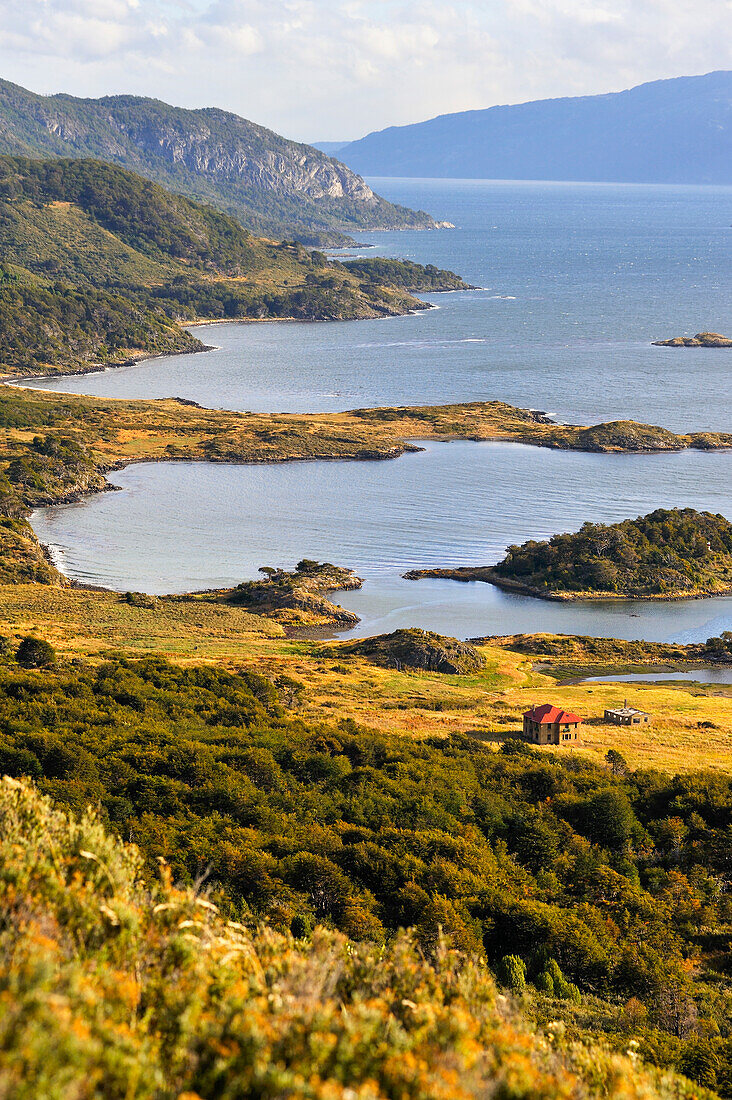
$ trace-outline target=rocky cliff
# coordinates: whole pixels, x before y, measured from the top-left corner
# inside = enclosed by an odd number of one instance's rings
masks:
[[[92,157],[117,163],[191,197],[202,199],[235,216],[252,231],[278,238],[295,237],[309,243],[341,243],[347,240],[342,230],[437,227],[431,216],[389,203],[374,192],[357,173],[318,150],[284,138],[267,129],[234,114],[215,108],[187,110],[142,97],[116,96],[93,100],[64,95],[40,96],[6,81],[0,81],[0,152],[36,156]]]

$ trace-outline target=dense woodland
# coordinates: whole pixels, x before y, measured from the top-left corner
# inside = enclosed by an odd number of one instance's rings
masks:
[[[465,285],[455,274],[400,261],[361,260],[354,270],[298,243],[266,241],[253,236],[228,215],[170,192],[119,167],[91,160],[38,160],[0,156],[0,322],[5,335],[1,365],[15,373],[31,373],[46,369],[78,369],[91,363],[119,363],[135,355],[200,350],[203,344],[180,327],[185,321],[278,318],[319,320],[382,316],[424,307],[411,291],[457,289]]]
[[[577,533],[556,535],[547,541],[530,540],[522,545],[509,547],[505,558],[493,569],[497,577],[517,581],[541,592],[576,593],[602,593],[635,596],[724,591],[732,589],[732,525],[725,517],[688,509],[659,509],[645,516],[611,525],[585,523]]]
[[[110,659],[96,667],[54,665],[53,652],[8,653],[0,669],[0,769],[13,777],[30,776],[55,802],[78,813],[95,803],[112,829],[140,846],[150,875],[160,856],[169,862],[175,879],[207,881],[230,918],[265,919],[273,928],[305,935],[316,923],[331,927],[358,941],[387,942],[400,927],[411,926],[426,951],[436,950],[441,930],[467,955],[483,956],[508,985],[528,985],[553,1018],[559,1013],[576,1033],[604,1031],[610,1044],[624,1051],[633,1038],[649,1061],[677,1067],[726,1096],[732,1096],[730,846],[732,831],[732,781],[717,773],[679,777],[630,770],[616,752],[603,768],[576,758],[557,759],[509,740],[498,753],[469,737],[422,743],[380,735],[346,722],[310,726],[286,711],[279,699],[297,700],[292,683],[276,685],[248,671],[234,674],[208,667],[176,668],[158,659]]]

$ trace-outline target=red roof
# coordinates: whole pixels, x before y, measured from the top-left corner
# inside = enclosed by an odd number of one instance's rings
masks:
[[[541,724],[567,724],[582,723],[582,718],[572,713],[555,706],[547,703],[532,709],[524,714],[524,717],[534,722]]]

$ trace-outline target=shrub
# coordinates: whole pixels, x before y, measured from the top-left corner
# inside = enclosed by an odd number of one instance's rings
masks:
[[[44,669],[53,667],[56,662],[56,653],[52,645],[45,640],[34,636],[26,636],[21,641],[16,652],[16,661],[23,667],[29,669]]]
[[[526,985],[526,965],[520,957],[515,955],[504,955],[497,968],[497,976],[500,983],[516,994],[523,992]]]

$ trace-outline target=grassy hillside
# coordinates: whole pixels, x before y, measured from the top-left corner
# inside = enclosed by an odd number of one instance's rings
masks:
[[[81,99],[66,95],[42,96],[0,79],[0,153],[38,157],[93,158],[123,166],[178,193],[207,202],[256,233],[277,239],[294,238],[315,246],[348,243],[344,230],[402,228],[434,229],[436,222],[427,214],[392,204],[374,193],[359,175],[316,149],[289,140],[236,115],[218,109],[186,110],[159,101],[131,96],[106,97],[99,100]]]
[[[227,215],[174,194],[119,167],[88,160],[33,160],[0,156],[0,317],[5,335],[0,364],[15,373],[77,369],[96,363],[117,363],[135,356],[202,349],[202,343],[179,328],[182,321],[200,319],[345,319],[383,316],[426,307],[412,295],[412,290],[458,289],[466,285],[452,273],[391,260],[385,267],[368,260],[353,271],[293,242],[279,244],[252,236]]]
[[[499,993],[485,965],[437,943],[427,959],[404,934],[385,949],[369,944],[357,946],[326,930],[298,936],[226,921],[205,893],[173,887],[165,868],[157,886],[143,886],[138,851],[111,838],[91,811],[77,820],[65,816],[26,785],[6,780],[0,787],[0,993],[6,1006],[0,1024],[0,1092],[19,1100],[159,1100],[297,1097],[319,1100],[464,1100],[491,1095],[523,1100],[567,1100],[578,1096],[610,1100],[703,1100],[712,1094],[669,1073],[652,1073],[632,1059],[572,1040],[556,1022],[548,1031],[529,1021],[518,1003]]]

